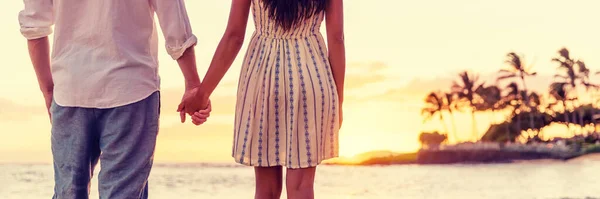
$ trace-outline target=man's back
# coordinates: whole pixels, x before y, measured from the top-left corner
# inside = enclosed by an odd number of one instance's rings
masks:
[[[196,39],[192,34],[182,1],[148,0],[105,0],[101,1],[93,0],[25,0],[26,8],[19,14],[23,34],[29,39],[44,36],[49,32],[50,25],[54,24],[54,45],[52,55],[52,73],[55,85],[54,90],[54,99],[56,103],[65,106],[87,107],[92,108],[107,108],[120,106],[141,100],[159,89],[157,35],[154,23],[155,11],[163,25],[168,52],[175,59],[179,58],[187,48],[195,44]]]
[[[196,69],[194,49],[196,38],[191,32],[183,0],[24,0],[25,8],[19,15],[22,34],[26,37],[31,60],[44,97],[52,125],[50,140],[54,166],[54,198],[88,198],[90,183],[96,165],[100,162],[101,168],[98,177],[100,198],[148,198],[148,178],[152,165],[159,126],[160,104],[157,52],[157,32],[153,20],[155,12],[162,26],[168,53],[177,60],[185,79],[187,96],[200,82]],[[52,25],[55,25],[54,46],[50,57],[48,37],[52,32]]]

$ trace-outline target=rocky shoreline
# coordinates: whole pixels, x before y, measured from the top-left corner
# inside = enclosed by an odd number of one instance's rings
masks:
[[[439,148],[427,149],[422,149],[417,153],[416,164],[442,164],[465,163],[488,163],[511,162],[521,160],[551,159],[562,160],[567,160],[582,155],[583,153],[570,147],[563,145],[541,143],[539,144],[509,144],[487,143],[479,143],[475,144],[465,144],[449,146],[443,146]]]
[[[579,157],[587,154],[599,152],[600,145],[595,145],[587,150],[582,150],[572,146],[568,146],[561,144],[546,143],[526,144],[509,144],[487,143],[464,143],[456,145],[444,145],[434,148],[424,148],[414,153],[388,153],[380,155],[374,155],[370,157],[354,163],[344,163],[340,162],[328,163],[331,165],[392,165],[415,164],[429,165],[432,164],[446,164],[469,163],[477,164],[494,163],[507,163],[531,160],[551,159],[554,160],[564,161]]]

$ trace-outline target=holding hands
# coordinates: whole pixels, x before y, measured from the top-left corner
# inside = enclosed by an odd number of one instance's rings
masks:
[[[177,111],[180,113],[181,121],[183,124],[186,120],[186,114],[192,116],[192,123],[198,126],[206,122],[212,110],[210,101],[207,96],[199,87],[195,87],[191,89],[186,89],[181,102],[178,107]]]

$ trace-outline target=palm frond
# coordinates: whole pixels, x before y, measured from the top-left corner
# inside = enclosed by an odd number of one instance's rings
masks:
[[[507,94],[506,95],[513,98],[517,98],[515,97],[518,96],[519,90],[520,90],[518,84],[515,82],[511,82],[506,86],[505,90]]]
[[[505,62],[509,64],[513,68],[518,71],[522,71],[523,69],[523,67],[521,59],[515,52],[511,52],[507,54],[507,59]]]
[[[595,84],[587,82],[584,82],[583,84],[586,89],[594,88],[595,89],[600,88],[600,85]]]
[[[556,78],[563,80],[567,80],[570,78],[568,77],[563,75],[557,74],[553,77]]]
[[[453,81],[451,88],[451,92],[456,93],[461,93],[462,91],[463,86],[460,85],[457,81]]]
[[[567,48],[563,47],[564,48],[561,48],[558,52],[560,56],[565,58],[566,59],[570,59],[570,57],[569,50]]]
[[[565,82],[553,82],[550,86],[549,90],[550,96],[556,99],[557,100],[563,100],[567,99],[567,88],[569,84]]]
[[[513,73],[515,72],[507,69],[501,69],[500,71],[499,69],[499,73]]]
[[[421,110],[421,115],[426,116],[424,117],[429,117],[433,116],[436,111],[434,111],[436,110],[429,107],[426,107]]]
[[[441,92],[439,91],[435,92],[431,92],[426,98],[426,102],[434,106],[440,111],[443,109],[444,105],[444,98]]]
[[[588,69],[584,61],[579,60],[575,63],[578,67],[578,73],[580,74],[576,75],[583,79],[589,78],[590,72],[589,67]]]
[[[500,76],[497,78],[497,81],[499,81],[511,78],[515,78],[517,75],[513,73],[514,74],[511,74]]]
[[[424,109],[422,112],[423,120],[422,122],[424,123],[432,119],[433,119],[433,114],[430,113],[425,111]]]

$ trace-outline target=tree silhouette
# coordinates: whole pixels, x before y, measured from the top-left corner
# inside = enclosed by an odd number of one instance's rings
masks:
[[[455,142],[458,142],[458,137],[457,133],[456,122],[454,116],[454,110],[458,109],[457,108],[457,103],[456,96],[454,93],[450,92],[448,93],[444,93],[445,109],[449,114],[450,116],[452,127],[452,138],[453,136]]]
[[[495,115],[496,111],[503,109],[504,107],[502,103],[502,96],[501,89],[498,87],[494,85],[490,86],[485,86],[479,87],[479,89],[475,92],[481,97],[482,101],[481,101],[477,104],[476,105],[478,111],[491,111],[492,113],[493,118],[495,118]],[[492,122],[494,122],[493,119]]]
[[[484,85],[479,82],[479,76],[473,75],[466,71],[459,73],[459,81],[454,81],[451,88],[454,93],[456,93],[458,98],[460,102],[457,106],[462,109],[467,108],[471,109],[472,123],[472,129],[473,139],[477,140],[478,136],[476,123],[475,112],[477,111],[476,106],[476,101],[478,97],[476,91],[480,87]]]
[[[562,111],[564,118],[567,127],[570,127],[569,122],[570,124],[570,120],[568,112],[567,101],[569,100],[567,95],[568,91],[568,83],[564,82],[554,82],[550,85],[549,94],[550,92],[550,97],[561,103],[562,107]],[[550,107],[557,112],[555,106]],[[557,103],[554,103],[550,105],[557,105]]]
[[[585,65],[583,61],[576,60],[572,58],[568,49],[563,48],[558,51],[559,57],[553,58],[552,61],[559,63],[558,69],[559,73],[555,75],[556,82],[560,82],[565,83],[568,98],[572,98],[571,102],[573,103],[577,102],[578,104],[573,104],[574,108],[580,104],[581,104],[579,100],[578,85],[581,83],[585,82],[586,76],[589,76],[589,70]],[[579,118],[579,125],[584,126],[582,118],[583,113],[577,112],[573,112],[573,118]]]
[[[553,123],[565,124],[573,136],[578,135],[574,130],[582,129],[585,138],[575,137],[569,140],[574,143],[581,142],[573,139],[597,140],[598,134],[585,134],[592,128],[597,132],[600,120],[600,100],[597,95],[600,91],[600,86],[592,76],[600,75],[600,71],[592,72],[583,60],[573,58],[567,48],[561,48],[558,52],[556,57],[552,58],[552,63],[558,63],[557,72],[545,95],[528,90],[525,78],[537,75],[530,68],[525,66],[522,57],[513,52],[507,53],[505,62],[509,67],[500,70],[496,82],[512,80],[502,87],[495,85],[487,85],[480,80],[478,75],[467,71],[460,72],[457,79],[452,82],[450,93],[445,93],[438,91],[429,93],[425,99],[425,107],[421,110],[427,121],[436,118],[442,122],[447,135],[449,131],[445,121],[444,112],[448,112],[453,124],[453,137],[457,139],[456,122],[454,121],[455,111],[470,111],[472,123],[472,139],[484,141],[504,142],[525,139],[529,142],[542,142],[543,128]],[[476,113],[491,111],[492,123],[483,136],[479,138]],[[495,122],[496,114],[506,111],[511,112],[502,123]],[[438,138],[434,143],[439,142],[442,137]],[[583,128],[571,128],[578,125]],[[590,103],[586,102],[589,94]]]
[[[438,116],[440,123],[443,124],[445,131],[447,135],[448,130],[447,126],[444,120],[443,112],[446,108],[444,101],[445,96],[442,93],[438,92],[431,92],[425,99],[425,106],[422,110],[421,113],[424,117],[424,121],[426,121],[430,120],[436,116]]]
[[[538,73],[531,71],[532,66],[525,66],[521,57],[514,52],[507,53],[507,59],[505,62],[510,66],[506,69],[500,69],[500,76],[496,79],[499,81],[510,79],[518,79],[522,82],[523,90],[526,94],[523,99],[525,101],[529,101],[527,93],[529,92],[526,83],[525,78],[530,76],[534,76]],[[533,122],[533,115],[529,115],[529,125],[532,129],[534,125]],[[523,107],[524,108],[533,109],[529,106]],[[533,112],[532,109],[528,111]]]

